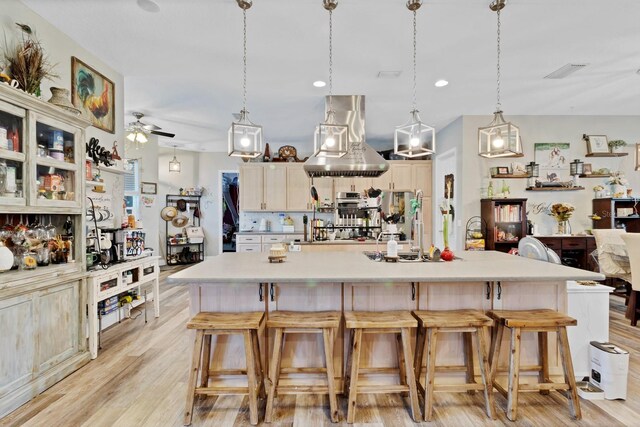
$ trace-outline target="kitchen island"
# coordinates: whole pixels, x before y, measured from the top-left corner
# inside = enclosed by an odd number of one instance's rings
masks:
[[[481,310],[549,308],[563,312],[567,310],[567,280],[603,280],[601,274],[492,251],[480,252],[460,252],[460,258],[450,262],[376,262],[359,252],[340,252],[312,253],[304,252],[288,253],[284,263],[269,263],[266,253],[226,253],[212,258],[170,276],[169,281],[190,286],[190,305],[192,314],[202,311],[265,311],[267,315],[276,310],[320,311],[325,310],[351,311],[358,310],[378,311],[391,310],[440,310],[470,308]],[[316,336],[299,334],[288,341],[283,353],[283,366],[306,367],[322,365],[322,348]],[[389,337],[369,335],[363,345],[362,367],[396,367],[395,341]],[[221,339],[213,354],[214,362],[227,368],[241,368],[242,360],[231,355],[243,352],[242,340]],[[439,364],[462,364],[463,353],[460,337],[454,333],[439,340],[437,359]],[[342,379],[346,346],[344,331],[341,326],[335,342],[334,365],[337,379]],[[532,335],[523,337],[522,365],[537,365],[537,343]],[[550,374],[561,375],[555,334],[549,334],[550,360]],[[266,367],[271,348],[267,331],[260,331],[261,347]],[[464,380],[464,372],[450,372],[438,376],[444,381]],[[500,359],[505,368],[507,359],[505,354]],[[295,381],[294,375],[290,375],[282,380]],[[509,346],[502,345],[505,352]]]

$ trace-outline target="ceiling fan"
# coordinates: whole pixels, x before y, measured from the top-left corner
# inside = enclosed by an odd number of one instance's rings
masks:
[[[132,112],[132,114],[136,119],[136,121],[129,124],[126,130],[128,132],[127,139],[133,142],[146,143],[148,140],[147,135],[153,134],[170,138],[174,138],[175,134],[160,131],[161,128],[152,124],[147,124],[140,121],[144,114],[139,112]]]

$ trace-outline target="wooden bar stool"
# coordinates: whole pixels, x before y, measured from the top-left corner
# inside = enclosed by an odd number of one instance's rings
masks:
[[[287,394],[310,393],[324,394],[328,393],[330,405],[330,417],[332,422],[338,422],[338,409],[333,362],[334,344],[334,338],[341,321],[341,315],[340,311],[308,312],[276,311],[269,314],[267,322],[267,328],[275,330],[273,354],[270,364],[268,385],[269,389],[265,414],[265,423],[272,422],[274,400],[277,393]],[[286,368],[289,373],[325,373],[327,377],[327,386],[279,386],[279,380],[281,369],[281,359],[286,335],[293,333],[321,333],[323,337],[323,343],[326,367],[312,368]]]
[[[259,394],[263,396],[263,375],[258,338],[258,332],[264,319],[264,312],[229,313],[213,312],[200,312],[187,323],[187,328],[196,330],[191,369],[189,379],[184,419],[184,425],[191,425],[195,394],[210,395],[228,395],[249,394],[250,422],[255,426],[258,422],[258,412],[257,399]],[[210,370],[211,340],[211,335],[232,335],[237,334],[244,336],[246,370]],[[229,387],[225,386],[209,387],[209,377],[216,375],[235,375],[247,375],[248,387]],[[199,369],[201,374],[199,386],[196,385]]]
[[[417,327],[417,321],[409,311],[389,311],[387,312],[344,312],[346,328],[351,329],[349,351],[348,355],[345,382],[348,387],[348,406],[347,423],[353,423],[355,418],[357,395],[367,393],[400,393],[409,392],[411,415],[414,421],[419,422],[420,414],[413,362],[410,329]],[[401,385],[359,385],[359,372],[366,373],[366,369],[359,369],[363,334],[396,334],[397,351],[400,379]],[[382,372],[382,368],[369,368],[378,372]]]
[[[577,320],[556,311],[548,309],[537,309],[535,310],[493,310],[487,314],[497,322],[492,338],[490,358],[492,383],[497,390],[508,399],[507,410],[507,417],[513,421],[517,419],[518,391],[538,391],[542,394],[548,394],[550,390],[566,390],[570,412],[576,419],[581,419],[581,414],[566,327],[577,325]],[[564,374],[564,383],[554,383],[549,380],[548,343],[547,332],[557,332],[558,341]],[[539,366],[520,366],[520,359],[521,337],[522,332],[538,332]],[[508,379],[508,391],[496,381],[497,370],[501,344],[505,328],[510,328],[510,353]],[[539,384],[519,384],[520,369],[531,371],[538,371]]]
[[[495,419],[495,407],[491,382],[489,362],[489,327],[493,324],[493,320],[477,310],[452,310],[450,311],[413,311],[414,316],[418,319],[419,325],[416,347],[415,367],[418,387],[422,388],[419,381],[422,367],[423,351],[427,353],[427,366],[425,376],[425,382],[424,417],[426,421],[432,421],[433,405],[433,396],[435,391],[468,391],[483,390],[485,397],[485,408],[488,418]],[[436,345],[438,333],[453,333],[458,332],[463,333],[463,343],[465,366],[438,366],[439,370],[448,371],[462,370],[466,371],[466,384],[440,385],[435,385],[436,359]],[[475,378],[472,343],[472,334],[475,334],[482,384],[476,384]]]

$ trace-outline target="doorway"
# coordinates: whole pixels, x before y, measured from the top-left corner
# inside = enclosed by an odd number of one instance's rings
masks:
[[[235,233],[239,230],[239,172],[222,172],[221,176],[222,218],[222,228],[221,232],[222,240],[222,252],[236,252],[236,237]]]

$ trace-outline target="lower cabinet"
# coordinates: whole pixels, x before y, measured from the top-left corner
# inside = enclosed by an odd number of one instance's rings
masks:
[[[85,316],[84,279],[80,278],[59,283],[25,286],[21,292],[15,291],[12,296],[4,292],[0,296],[0,324],[2,328],[0,335],[0,417],[4,416],[57,382],[89,361],[84,332],[85,324]]]

